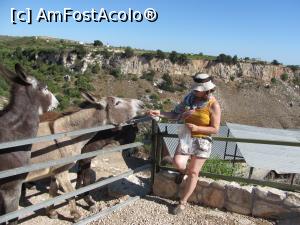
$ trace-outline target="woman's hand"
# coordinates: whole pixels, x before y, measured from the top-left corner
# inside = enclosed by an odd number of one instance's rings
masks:
[[[189,110],[181,114],[181,118],[184,119],[188,118],[190,116],[192,116],[190,115],[196,111],[194,110]]]
[[[197,132],[198,130],[198,126],[190,123],[186,123],[186,125],[188,128],[188,130],[189,128],[191,132]]]
[[[149,115],[153,117],[159,117],[160,115],[160,110],[150,110],[146,113]]]

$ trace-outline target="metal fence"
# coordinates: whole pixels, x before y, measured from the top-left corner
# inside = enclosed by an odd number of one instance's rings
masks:
[[[211,157],[214,158],[228,160],[234,160],[238,159],[242,160],[244,158],[243,157],[238,147],[236,142],[228,141],[220,141],[214,140],[212,147]],[[178,142],[178,137],[163,137],[163,140],[166,147],[170,155],[173,156],[175,153]],[[170,134],[178,134],[178,129],[180,125],[180,124],[163,123],[159,123],[158,125],[159,131],[163,133],[164,132]],[[222,125],[224,126],[221,126],[217,135],[215,136],[222,137],[233,137],[229,129],[226,125]]]
[[[132,170],[132,168],[121,174],[92,184],[78,189],[74,192],[66,193],[56,197],[28,207],[0,216],[0,224],[25,217],[30,214],[31,214],[40,209],[53,205],[57,205],[64,202],[68,199],[111,183],[129,176],[130,175],[142,171],[149,170],[154,166],[151,164],[147,164]],[[37,170],[57,165],[67,164],[78,160],[106,154],[114,152],[118,152],[143,145],[140,141],[133,143],[110,148],[100,149],[99,150],[83,154],[45,162],[7,170],[0,172],[0,179],[26,173]],[[0,149],[13,147],[58,139],[64,137],[71,137],[100,131],[114,128],[116,127],[112,125],[103,126],[78,130],[70,132],[66,132],[50,135],[15,141],[3,143],[0,143]],[[101,217],[110,211],[115,210],[120,207],[124,207],[128,203],[138,199],[138,197],[130,198],[121,204],[116,205],[112,209],[108,209],[84,219],[78,222],[77,224],[85,224],[97,218]],[[149,121],[149,118],[143,118],[132,122],[136,123]]]
[[[213,143],[223,142],[223,144],[214,149],[223,149],[221,153],[215,150],[215,155],[220,159],[228,157],[233,157],[233,164],[237,158],[242,159],[242,156],[237,147],[236,143],[250,143],[271,145],[292,146],[300,147],[300,142],[292,141],[280,141],[259,139],[237,138],[232,137],[229,131],[223,128],[220,132],[224,135],[213,136]],[[167,146],[170,155],[174,155],[177,144],[178,143],[177,124],[156,124],[156,127],[154,128],[155,136],[153,139],[153,144],[156,146],[152,149],[156,149],[155,156],[155,167],[156,172],[162,169],[177,171],[176,169],[169,167],[161,165],[161,160],[165,153],[164,151]],[[253,171],[253,166],[250,169],[248,178],[235,176],[227,176],[220,174],[201,172],[200,175],[216,179],[222,179],[230,181],[234,181],[243,183],[263,185],[278,188],[283,190],[296,191],[300,191],[300,185],[295,184],[293,183],[295,174],[292,175],[291,184],[288,184],[256,179],[250,179]],[[233,143],[231,148],[232,149],[228,150],[228,143]]]
[[[162,146],[163,148],[165,138],[177,138],[177,134],[171,131],[173,129],[163,127],[152,120],[152,143],[151,148],[152,159],[151,163],[135,169],[133,170],[129,170],[121,174],[92,184],[78,189],[74,192],[66,193],[51,199],[49,199],[38,204],[32,205],[14,212],[8,213],[0,217],[0,223],[4,223],[16,219],[22,218],[31,213],[48,206],[60,204],[70,198],[95,189],[124,178],[134,173],[146,170],[152,169],[151,177],[152,185],[154,180],[154,174],[161,169],[176,170],[174,169],[165,167],[160,164],[162,156]],[[42,163],[34,164],[23,167],[8,170],[0,172],[0,179],[28,172],[61,164],[67,164],[78,160],[106,154],[113,152],[120,151],[130,148],[141,146],[144,144],[136,141],[135,143],[133,143],[105,149],[105,150],[100,149],[96,151]],[[278,141],[273,141],[253,139],[234,138],[230,137],[230,133],[224,128],[222,128],[220,136],[213,137],[214,143],[223,142],[218,148],[224,148],[229,151],[223,155],[223,158],[232,157],[226,155],[232,155],[232,151],[234,151],[236,156],[240,154],[235,147],[230,148],[228,143],[233,143],[240,142],[278,145],[295,146],[300,147],[300,142]],[[69,132],[59,133],[52,135],[11,142],[3,143],[0,144],[0,149],[19,146],[29,144],[57,139],[64,137],[71,137],[99,131],[109,129],[115,128],[115,126],[109,125],[104,126],[80,130]],[[246,183],[265,185],[286,190],[296,190],[300,191],[300,185],[290,185],[271,182],[224,175],[208,173],[201,173],[201,175],[213,178]],[[81,220],[77,224],[84,224],[100,218],[115,210],[125,206],[131,202],[139,199],[139,196],[130,198],[124,202]],[[150,120],[143,118],[134,122],[144,122]],[[216,154],[221,158],[222,158],[222,154]]]

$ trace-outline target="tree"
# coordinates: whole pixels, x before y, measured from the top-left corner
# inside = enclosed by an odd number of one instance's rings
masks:
[[[178,64],[182,65],[186,65],[188,63],[188,59],[186,55],[184,54],[182,54],[178,56],[177,59]]]
[[[275,59],[270,63],[273,65],[280,65],[280,63]]]
[[[166,58],[166,54],[162,51],[161,50],[157,50],[156,53],[155,57],[159,59],[165,59]]]
[[[94,44],[92,44],[96,47],[97,46],[101,46],[99,47],[103,46],[103,43],[99,40],[94,40]]]
[[[169,55],[169,59],[173,64],[177,62],[178,58],[178,53],[176,51],[172,51]]]
[[[155,55],[153,53],[149,52],[146,52],[142,54],[142,57],[146,59],[148,62],[152,60],[153,59]]]
[[[238,59],[237,55],[233,55],[235,56],[232,58],[232,63],[235,64],[238,62]]]
[[[132,48],[128,47],[126,47],[125,50],[124,54],[122,55],[126,58],[130,58],[134,56],[134,52]]]

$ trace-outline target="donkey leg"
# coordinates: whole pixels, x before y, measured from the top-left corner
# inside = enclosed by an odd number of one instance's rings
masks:
[[[21,196],[22,182],[23,181],[17,180],[19,181],[14,181],[12,182],[3,189],[1,191],[1,199],[2,207],[1,205],[2,210],[1,215],[2,213],[5,214],[18,210],[19,202]],[[17,218],[7,222],[11,225],[16,225],[18,222],[18,218]]]
[[[78,188],[86,186],[92,183],[92,179],[93,171],[90,169],[91,165],[91,161],[90,159],[86,159],[84,160],[80,160],[79,163],[79,167],[80,169],[77,174],[77,184],[76,188]],[[93,212],[96,210],[96,206],[95,208],[96,203],[92,198],[89,191],[81,195],[83,196],[85,201],[89,206],[90,207],[89,210]]]
[[[75,190],[70,181],[69,174],[68,170],[63,172],[56,175],[56,179],[58,180],[59,184],[65,193],[76,191]],[[81,215],[76,206],[75,197],[72,198],[68,200],[68,201],[70,209],[70,214],[73,218],[75,222],[79,220],[81,217]]]
[[[95,182],[95,178],[94,171],[90,168],[85,168],[82,172],[83,186],[86,186],[91,184]],[[89,205],[89,211],[94,212],[98,211],[97,210],[96,202],[92,197],[90,192],[89,192],[85,194],[84,198],[85,202]]]
[[[57,195],[58,189],[58,185],[57,180],[53,177],[51,177],[50,185],[49,190],[49,197],[52,198],[56,197]],[[46,214],[49,218],[53,219],[57,219],[58,218],[58,214],[54,207],[54,205],[53,205],[46,207]]]

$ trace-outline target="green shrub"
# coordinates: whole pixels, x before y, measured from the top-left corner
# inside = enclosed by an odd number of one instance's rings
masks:
[[[141,79],[145,79],[151,82],[153,82],[155,74],[156,73],[152,70],[147,72],[146,73],[145,71],[141,77]]]
[[[275,84],[277,81],[275,77],[271,78],[271,83]]]
[[[100,71],[100,67],[98,63],[96,63],[96,64],[92,66],[91,72],[95,74],[98,74]]]
[[[91,84],[90,84],[91,82],[89,77],[84,75],[80,75],[76,81],[75,83],[78,89],[81,89],[89,91],[93,90],[93,88]]]
[[[134,52],[132,48],[128,47],[126,47],[125,50],[124,54],[123,52],[123,57],[128,58],[130,58],[134,56]]]
[[[110,74],[116,78],[121,78],[122,77],[121,70],[120,68],[113,68],[110,70]]]
[[[84,62],[78,58],[77,58],[74,64],[74,68],[73,66],[74,71],[80,72],[84,64]]]
[[[56,96],[56,97],[59,102],[58,108],[61,110],[63,110],[67,108],[70,104],[70,100],[67,96],[63,96],[59,94],[59,95]]]
[[[235,77],[234,76],[230,76],[230,80],[233,81],[235,80]]]
[[[296,85],[300,86],[300,76],[295,77],[297,76],[295,76],[293,80],[294,85]]]
[[[155,100],[155,101],[159,100],[159,96],[156,94],[152,94],[151,96],[150,94],[150,99]]]
[[[133,81],[137,81],[138,79],[139,78],[135,75],[136,76],[132,76],[131,80]]]
[[[280,76],[280,77],[282,81],[287,81],[289,77],[290,76],[286,73],[285,73]]]
[[[64,89],[64,91],[63,91],[65,95],[69,96],[71,98],[80,98],[81,94],[80,96],[80,92],[78,88],[66,88],[68,89]]]
[[[5,96],[7,97],[9,93],[9,86],[5,79],[1,76],[0,77],[0,96]]]
[[[171,102],[172,101],[168,98],[169,99],[164,100],[163,104],[170,104]]]
[[[80,45],[76,45],[74,50],[72,50],[72,54],[73,53],[77,54],[77,56],[79,59],[83,59],[87,53],[87,50],[83,47],[85,46]]]
[[[23,59],[23,56],[21,47],[17,47],[14,53],[15,57],[20,60]]]
[[[150,89],[146,89],[145,92],[147,93],[151,93],[151,90]]]
[[[47,83],[48,88],[51,92],[56,93],[58,93],[60,90],[60,88],[58,84],[52,80],[48,80]]]
[[[176,90],[174,86],[173,81],[169,74],[165,73],[162,78],[164,80],[161,84],[160,83],[158,87],[163,90],[171,92],[174,92]]]
[[[26,48],[28,49],[24,49],[22,52],[23,56],[27,58],[28,61],[31,61],[36,59],[36,56],[37,50],[33,48]]]

